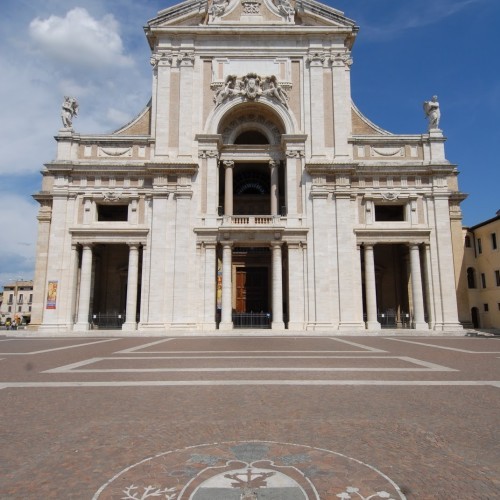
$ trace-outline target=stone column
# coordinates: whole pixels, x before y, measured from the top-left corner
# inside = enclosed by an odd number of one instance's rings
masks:
[[[365,290],[366,298],[367,320],[366,325],[368,330],[377,330],[381,328],[381,326],[377,319],[377,309],[376,286],[374,259],[374,246],[370,244],[364,244],[365,266]]]
[[[288,269],[289,313],[288,330],[300,330],[304,329],[305,321],[305,283],[306,279],[304,265],[304,252],[303,245],[299,242],[287,242],[288,254]]]
[[[71,326],[74,322],[75,309],[76,305],[77,287],[77,279],[78,269],[79,253],[78,244],[72,244],[71,248],[69,284],[69,289],[68,306],[66,310],[67,318],[67,324]]]
[[[36,251],[37,256],[34,276],[33,297],[30,329],[36,329],[41,325],[44,311],[47,283],[48,275],[47,277],[48,254],[50,235],[51,217],[52,213],[51,202],[44,197],[35,195],[35,198],[40,204],[39,212],[37,217],[38,221],[38,233]]]
[[[193,98],[195,94],[193,90],[194,84],[193,78],[194,74],[194,69],[195,57],[192,49],[181,52],[178,56],[177,60],[180,72],[180,81],[179,88],[180,92],[179,101],[179,123],[173,125],[177,127],[178,124],[179,142],[179,156],[191,156],[192,152],[193,129]]]
[[[351,100],[349,82],[349,67],[352,62],[349,53],[337,53],[332,58],[333,97],[334,115],[334,137],[335,157],[345,157],[349,155],[349,148],[348,139],[351,133],[352,122],[351,113]]]
[[[233,329],[232,314],[232,242],[222,242],[223,250],[222,281],[222,300],[221,321],[219,327],[220,330],[229,330]]]
[[[167,51],[155,53],[151,61],[154,67],[153,90],[153,112],[156,111],[153,115],[155,118],[152,123],[152,131],[153,135],[156,139],[155,144],[155,156],[168,156],[169,146],[170,124],[170,105],[171,83],[171,76],[172,54]]]
[[[177,328],[184,328],[191,323],[194,323],[195,312],[191,306],[190,301],[193,296],[194,262],[192,256],[193,240],[192,242],[193,233],[190,227],[190,222],[191,202],[193,193],[190,190],[182,191],[178,189],[175,195],[176,206],[175,221],[175,236],[174,245],[175,257],[180,256],[175,261],[172,287],[173,295],[173,309],[172,311],[173,323]]]
[[[330,251],[327,236],[331,222],[328,211],[328,193],[323,185],[313,186],[310,195],[312,202],[312,224],[315,229],[311,236],[313,247],[311,251],[312,260],[309,269],[314,272],[308,273],[308,285],[311,292],[308,297],[309,301],[309,321],[311,329],[320,329],[331,328],[333,323],[332,320],[335,314],[334,308],[330,305],[332,302],[332,294],[330,284],[331,281],[329,273],[324,271],[331,268],[332,257]]]
[[[410,257],[411,279],[412,288],[413,310],[413,327],[416,329],[428,329],[428,325],[425,321],[424,312],[424,307],[422,285],[419,248],[418,244],[410,244]]]
[[[282,252],[281,248],[282,242],[273,242],[272,245],[272,329],[280,330],[284,330],[283,313],[283,294],[282,271]]]
[[[270,187],[271,185],[270,194],[270,205],[271,215],[275,216],[279,214],[278,212],[279,204],[279,165],[277,161],[272,160],[269,162],[270,172]]]
[[[309,56],[309,73],[311,98],[310,101],[310,135],[311,153],[313,157],[324,156],[325,139],[324,114],[324,65],[325,57],[323,53],[312,50]]]
[[[122,326],[122,330],[136,330],[137,326],[136,318],[137,304],[138,275],[139,273],[139,244],[129,244],[129,260],[128,269],[127,288],[126,311],[126,321]]]
[[[204,313],[203,328],[206,330],[215,330],[216,298],[216,267],[217,263],[216,246],[216,242],[204,242],[205,254],[205,264],[204,269],[205,273],[204,278]]]
[[[225,170],[225,192],[224,201],[225,199],[224,214],[227,215],[233,215],[233,175],[234,161],[224,161],[223,163]]]
[[[425,305],[426,304],[428,315],[428,323],[429,329],[434,329],[436,313],[435,312],[433,296],[434,298],[434,292],[433,285],[431,277],[431,272],[432,266],[431,261],[430,244],[425,242],[424,249],[424,280],[427,293]]]
[[[83,244],[80,284],[79,300],[78,309],[77,322],[74,326],[74,330],[79,331],[85,331],[89,329],[89,315],[90,299],[92,280],[92,260],[93,256],[91,244]]]

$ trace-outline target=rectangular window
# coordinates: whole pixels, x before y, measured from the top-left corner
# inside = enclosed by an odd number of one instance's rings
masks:
[[[98,217],[98,221],[107,222],[128,221],[128,205],[98,205],[97,208]]]
[[[32,306],[29,306],[28,309],[29,312],[33,311],[32,310]]]
[[[479,238],[477,239],[477,243],[478,253],[481,254],[482,254],[482,245],[481,238]]]
[[[20,306],[19,305],[18,310],[19,313],[22,312],[22,306]]]
[[[13,294],[9,294],[8,304],[13,304]]]
[[[495,270],[495,276],[496,282],[496,286],[500,286],[500,270]]]
[[[22,293],[21,293],[18,298],[18,304],[23,304],[23,300],[24,298]]]
[[[8,312],[11,313],[12,311],[12,306],[8,306]]]
[[[378,222],[382,222],[405,221],[405,205],[389,205],[383,204],[381,205],[375,205],[375,220]]]
[[[30,294],[29,297],[29,303],[31,304],[33,300],[33,294]]]
[[[482,288],[486,288],[486,278],[485,273],[481,273],[481,278]]]
[[[496,233],[492,233],[491,235],[491,239],[492,249],[495,250],[497,249],[497,242]]]
[[[489,306],[486,302],[484,305],[483,303],[484,312],[488,312],[489,310]]]

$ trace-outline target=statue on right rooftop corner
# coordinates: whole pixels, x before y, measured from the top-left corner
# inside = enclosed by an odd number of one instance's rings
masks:
[[[428,130],[439,129],[439,124],[441,116],[440,107],[438,100],[438,96],[434,95],[430,101],[425,101],[423,105],[424,110],[426,117],[428,120]]]

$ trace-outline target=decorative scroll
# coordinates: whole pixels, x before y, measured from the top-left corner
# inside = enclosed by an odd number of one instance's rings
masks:
[[[227,76],[223,87],[218,89],[214,97],[216,107],[233,98],[239,96],[253,101],[263,96],[276,100],[284,106],[288,108],[288,93],[278,81],[277,77],[274,75],[264,77],[260,76],[255,73],[250,73],[239,78],[235,75],[229,75]]]

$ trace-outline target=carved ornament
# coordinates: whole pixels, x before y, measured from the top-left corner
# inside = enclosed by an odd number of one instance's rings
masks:
[[[249,14],[252,15],[256,15],[260,14],[260,10],[261,2],[260,0],[241,0],[241,3],[243,7],[243,13],[247,15]]]
[[[105,201],[111,202],[115,202],[119,201],[122,197],[122,195],[123,194],[112,191],[107,191],[109,192],[104,192],[103,191],[102,196]]]
[[[234,75],[228,75],[223,86],[218,88],[214,97],[216,107],[233,98],[238,96],[253,101],[263,96],[276,100],[284,106],[288,108],[288,94],[283,85],[279,83],[277,77],[274,75],[264,77],[260,76],[255,73],[249,73],[241,78]]]
[[[381,193],[382,198],[386,200],[387,201],[394,201],[398,199],[400,195],[400,193],[391,192],[387,192],[385,193]]]

